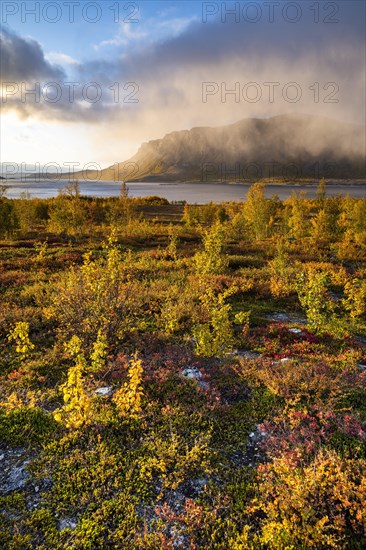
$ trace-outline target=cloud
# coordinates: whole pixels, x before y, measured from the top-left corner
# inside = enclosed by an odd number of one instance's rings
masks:
[[[50,52],[45,55],[46,62],[47,61],[52,64],[61,65],[72,65],[78,65],[78,61],[76,60],[72,57],[64,53],[60,52]]]
[[[98,50],[106,46],[126,46],[132,42],[139,41],[147,38],[147,33],[138,29],[135,24],[130,23],[121,21],[119,24],[119,31],[112,39],[104,40],[98,44],[94,45],[94,49]]]
[[[10,82],[33,81],[48,79],[59,80],[64,77],[64,73],[61,68],[55,66],[46,60],[44,53],[39,43],[32,39],[24,38],[5,28],[1,28],[0,36],[1,54],[1,80]]]
[[[190,26],[198,21],[196,15],[191,17],[177,17],[173,18],[163,19],[154,20],[154,22],[157,34],[160,36],[160,42],[164,41],[168,39],[174,38],[184,33]],[[153,26],[151,20],[148,26]]]
[[[197,21],[197,16],[190,17],[168,17],[150,18],[143,24],[138,24],[120,21],[118,32],[111,38],[94,45],[94,48],[97,52],[105,47],[116,47],[120,46],[125,47],[138,45],[142,48],[148,44],[163,43],[167,40],[178,36],[184,32],[193,22]]]
[[[13,35],[13,43],[23,45],[23,61],[17,68],[17,78],[33,75],[28,66],[27,57],[43,60],[43,75],[55,81],[56,62],[71,68],[79,84],[75,88],[74,102],[69,101],[67,89],[58,102],[22,103],[15,97],[9,97],[5,107],[17,110],[18,114],[24,117],[34,116],[46,120],[72,121],[84,124],[98,124],[95,135],[105,146],[115,148],[118,160],[119,143],[127,141],[138,142],[158,138],[168,132],[200,125],[214,126],[233,122],[248,117],[267,117],[289,112],[306,113],[331,117],[347,121],[364,123],[365,117],[365,74],[364,31],[363,26],[365,7],[364,2],[340,1],[339,23],[314,23],[314,12],[303,9],[303,18],[297,23],[291,24],[282,17],[271,23],[265,18],[257,23],[238,22],[228,18],[225,24],[216,19],[206,24],[193,18],[156,21],[153,31],[122,24],[113,44],[107,40],[103,42],[117,47],[116,55],[101,55],[102,48],[95,54],[97,58],[78,64],[69,64],[49,54],[46,59],[38,43]],[[103,92],[100,101],[88,103],[83,95],[83,87],[91,82],[97,83]],[[202,90],[204,82],[214,83],[215,92],[203,101]],[[251,82],[257,84],[261,97],[252,102],[250,94],[256,91],[245,87]],[[292,103],[291,98],[297,89],[289,83],[296,83],[300,92],[299,100]],[[275,82],[273,102],[269,96],[268,82]],[[134,91],[131,83],[135,83],[135,93],[136,103],[128,103],[129,94]],[[115,94],[117,86],[119,93],[117,102]],[[239,86],[239,93],[230,93]],[[174,22],[170,28],[168,21]]]

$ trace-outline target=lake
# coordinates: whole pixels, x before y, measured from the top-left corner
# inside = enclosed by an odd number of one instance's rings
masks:
[[[192,204],[203,204],[211,202],[238,201],[245,200],[247,191],[251,183],[211,183],[207,182],[187,183],[158,183],[134,182],[128,184],[129,196],[134,197],[157,195],[165,198],[170,201],[186,201]],[[32,180],[9,180],[3,183],[9,186],[5,197],[12,198],[19,198],[22,193],[28,193],[31,198],[47,198],[57,196],[58,190],[66,186],[67,180],[44,180],[40,181]],[[95,181],[79,180],[81,194],[96,197],[119,196],[121,183],[112,181]],[[318,183],[302,183],[289,185],[271,184],[266,186],[266,196],[270,197],[276,193],[282,201],[290,196],[294,191],[298,193],[302,191],[306,193],[307,198],[315,198]],[[366,198],[366,181],[333,181],[327,185],[327,196],[348,195],[358,198]]]

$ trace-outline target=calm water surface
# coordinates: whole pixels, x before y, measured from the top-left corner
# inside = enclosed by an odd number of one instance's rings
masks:
[[[250,183],[237,183],[233,184],[221,183],[157,183],[134,182],[128,184],[129,196],[134,197],[157,195],[172,201],[180,201],[185,200],[189,203],[203,204],[208,202],[237,201],[245,200]],[[64,180],[44,180],[40,181],[32,180],[21,181],[9,179],[6,183],[9,187],[6,194],[7,198],[19,198],[22,193],[27,193],[32,198],[47,198],[57,196],[59,190],[68,183]],[[108,181],[87,181],[79,180],[81,194],[96,197],[118,196],[120,192],[120,182]],[[308,184],[281,185],[272,184],[266,186],[266,196],[270,197],[276,193],[282,201],[294,192],[305,192],[308,198],[315,198],[318,183],[310,183]],[[366,198],[366,182],[333,182],[327,186],[327,196],[348,195],[359,198]]]

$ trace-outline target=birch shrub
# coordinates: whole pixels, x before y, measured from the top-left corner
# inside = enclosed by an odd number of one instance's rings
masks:
[[[51,290],[50,304],[44,311],[46,317],[55,319],[58,323],[62,334],[66,339],[70,339],[73,335],[77,335],[88,349],[98,339],[98,334],[103,333],[109,343],[121,338],[126,330],[131,327],[133,300],[131,293],[131,283],[126,268],[126,259],[116,247],[108,245],[106,258],[93,260],[90,252],[85,255],[83,266],[71,267],[66,273],[62,274]]]
[[[208,322],[195,325],[193,331],[193,335],[196,341],[196,353],[201,356],[208,357],[214,356],[219,357],[223,356],[233,344],[234,338],[233,328],[230,319],[231,305],[226,302],[227,297],[234,293],[237,289],[231,288],[217,296],[212,289],[208,288],[201,299],[202,304],[208,318]]]
[[[196,272],[201,275],[224,273],[228,266],[228,258],[224,251],[225,243],[226,239],[223,225],[218,222],[203,233],[203,244],[204,248],[203,251],[197,253],[194,257],[194,261]]]

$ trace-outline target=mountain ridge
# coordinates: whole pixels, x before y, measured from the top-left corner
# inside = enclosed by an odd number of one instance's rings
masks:
[[[238,181],[275,177],[291,178],[328,177],[353,178],[365,176],[364,137],[364,128],[360,125],[340,122],[330,118],[306,115],[288,114],[264,119],[254,118],[244,119],[225,126],[211,127],[194,127],[189,130],[172,131],[161,138],[142,143],[136,154],[127,160],[102,170],[100,179],[105,180],[146,181],[213,181],[217,180]]]

